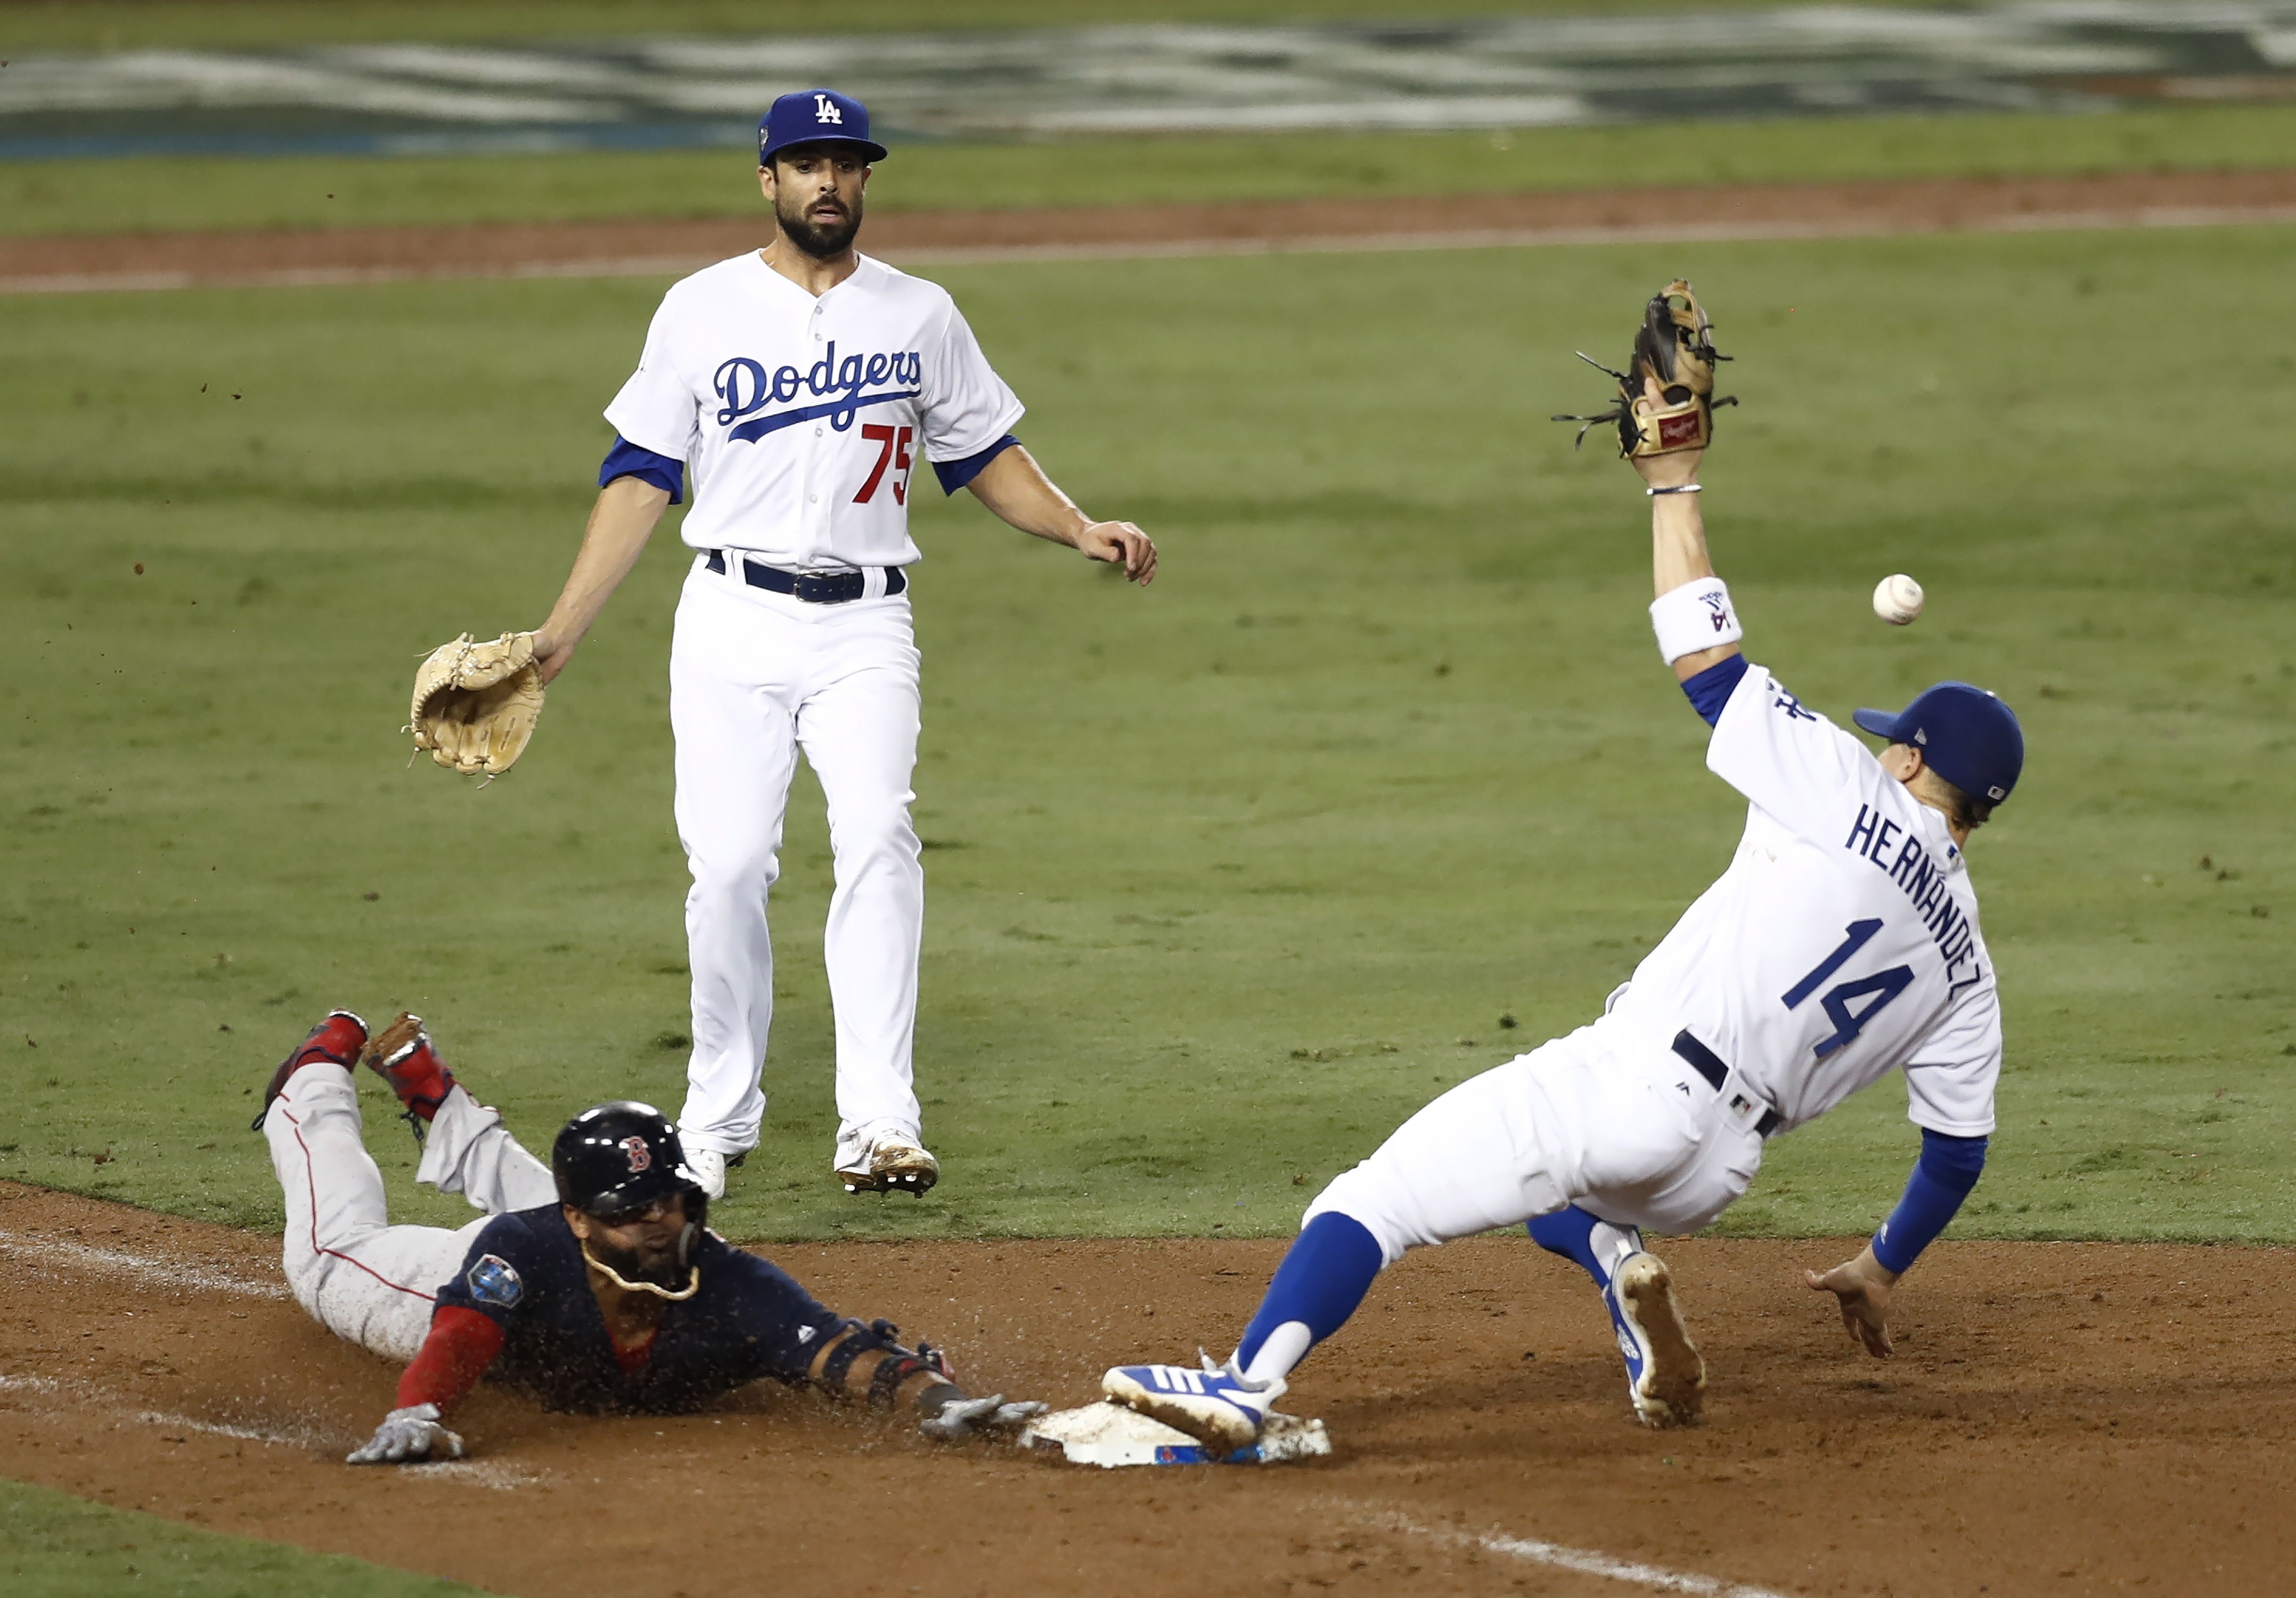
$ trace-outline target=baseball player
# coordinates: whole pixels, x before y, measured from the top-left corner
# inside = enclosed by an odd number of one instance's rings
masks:
[[[1103,1378],[1108,1395],[1220,1447],[1248,1445],[1306,1353],[1349,1318],[1377,1274],[1408,1250],[1528,1220],[1533,1240],[1580,1263],[1599,1287],[1614,1323],[1636,1416],[1655,1426],[1698,1418],[1705,1372],[1675,1303],[1666,1266],[1644,1250],[1641,1227],[1687,1233],[1708,1225],[1751,1184],[1768,1137],[1802,1125],[1900,1066],[1923,1149],[1898,1208],[1857,1257],[1806,1282],[1837,1297],[1844,1323],[1874,1356],[1890,1354],[1887,1319],[1894,1283],[1951,1218],[1982,1168],[2003,1047],[1995,981],[1963,852],[1966,839],[2018,781],[2022,733],[2009,707],[1983,690],[1948,681],[1922,692],[1901,714],[1860,709],[1853,719],[1886,745],[1876,757],[1741,654],[1739,620],[1710,561],[1697,495],[1701,447],[1633,457],[1652,496],[1656,638],[1694,709],[1712,727],[1706,765],[1749,801],[1746,828],[1731,865],[1616,991],[1597,1020],[1444,1093],[1320,1194],[1226,1366],[1119,1366]],[[1665,410],[1653,382],[1637,415]]]
[[[909,809],[921,707],[906,570],[921,555],[907,532],[907,497],[918,461],[929,462],[945,493],[966,488],[1008,524],[1152,581],[1157,549],[1135,525],[1091,520],[1053,484],[1011,432],[1023,407],[991,366],[946,291],[856,252],[871,163],[885,158],[858,101],[818,89],[779,98],[760,123],[759,182],[776,228],[765,248],[715,265],[673,285],[652,320],[637,369],[604,412],[617,431],[581,549],[556,605],[531,641],[545,681],[562,671],[692,471],[696,500],[682,530],[696,554],[677,609],[670,665],[677,826],[693,878],[686,906],[693,1041],[680,1135],[703,1192],[720,1197],[726,1169],[758,1142],[773,984],[767,914],[788,788],[801,750],[826,798],[837,883],[827,914],[824,958],[835,1015],[838,1132],[832,1172],[849,1191],[926,1191],[939,1165],[923,1146],[911,1062],[922,913],[922,871]]]
[[[337,1010],[322,1020],[274,1072],[255,1126],[266,1134],[286,1205],[283,1268],[295,1298],[329,1330],[406,1365],[395,1407],[349,1463],[399,1463],[463,1453],[444,1416],[485,1377],[531,1392],[551,1409],[677,1413],[759,1379],[810,1383],[892,1410],[906,1403],[928,1435],[944,1440],[1016,1426],[1045,1406],[966,1395],[939,1350],[901,1347],[893,1325],[838,1316],[779,1268],[705,1230],[707,1200],[668,1121],[647,1105],[621,1101],[582,1112],[561,1132],[545,1168],[455,1080],[417,1018],[404,1015],[373,1039],[357,1015]],[[352,1067],[362,1059],[393,1087],[423,1148],[417,1179],[464,1196],[487,1217],[458,1230],[389,1224],[380,1172],[365,1149]]]

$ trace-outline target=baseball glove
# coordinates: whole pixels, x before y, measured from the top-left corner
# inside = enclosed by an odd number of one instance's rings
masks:
[[[409,725],[417,750],[430,750],[435,763],[466,774],[497,775],[512,766],[530,742],[544,704],[545,691],[529,633],[505,634],[495,641],[476,643],[467,633],[432,651],[417,670]]]
[[[1582,422],[1574,449],[1592,426],[1608,422],[1618,427],[1621,457],[1655,455],[1708,447],[1712,434],[1712,407],[1738,404],[1735,397],[1713,397],[1717,364],[1728,358],[1714,348],[1711,323],[1686,281],[1676,279],[1648,301],[1627,373],[1611,370],[1580,352],[1578,357],[1618,380],[1618,401],[1611,410],[1594,415],[1560,415],[1553,420]],[[1645,390],[1645,378],[1656,384],[1660,397],[1654,402]]]

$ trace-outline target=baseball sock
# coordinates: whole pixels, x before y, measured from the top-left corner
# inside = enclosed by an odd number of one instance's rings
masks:
[[[1285,1255],[1237,1348],[1234,1363],[1248,1381],[1258,1382],[1286,1377],[1315,1344],[1336,1332],[1356,1310],[1384,1263],[1381,1246],[1361,1222],[1334,1210],[1311,1218]]]
[[[1574,1260],[1592,1276],[1598,1286],[1606,1288],[1616,1267],[1629,1255],[1642,1250],[1642,1240],[1638,1229],[1608,1223],[1573,1205],[1556,1212],[1531,1218],[1526,1227],[1530,1239],[1547,1250]]]

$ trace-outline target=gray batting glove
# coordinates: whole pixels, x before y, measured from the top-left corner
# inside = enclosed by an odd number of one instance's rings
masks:
[[[433,1403],[393,1410],[365,1445],[348,1455],[345,1463],[359,1464],[421,1463],[434,1459],[459,1459],[464,1452],[461,1437],[440,1423],[442,1414]]]
[[[995,1432],[1016,1430],[1049,1407],[1046,1403],[1034,1401],[1006,1403],[1001,1393],[990,1396],[955,1400],[942,1406],[934,1415],[921,1422],[920,1429],[926,1436],[939,1441],[955,1441]]]

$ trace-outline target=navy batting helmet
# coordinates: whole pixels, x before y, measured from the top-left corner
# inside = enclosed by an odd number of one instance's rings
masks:
[[[561,1201],[611,1224],[677,1192],[686,1194],[689,1217],[699,1224],[707,1194],[691,1169],[673,1125],[660,1111],[640,1102],[620,1101],[599,1104],[574,1117],[559,1134],[553,1149],[552,1170]]]

